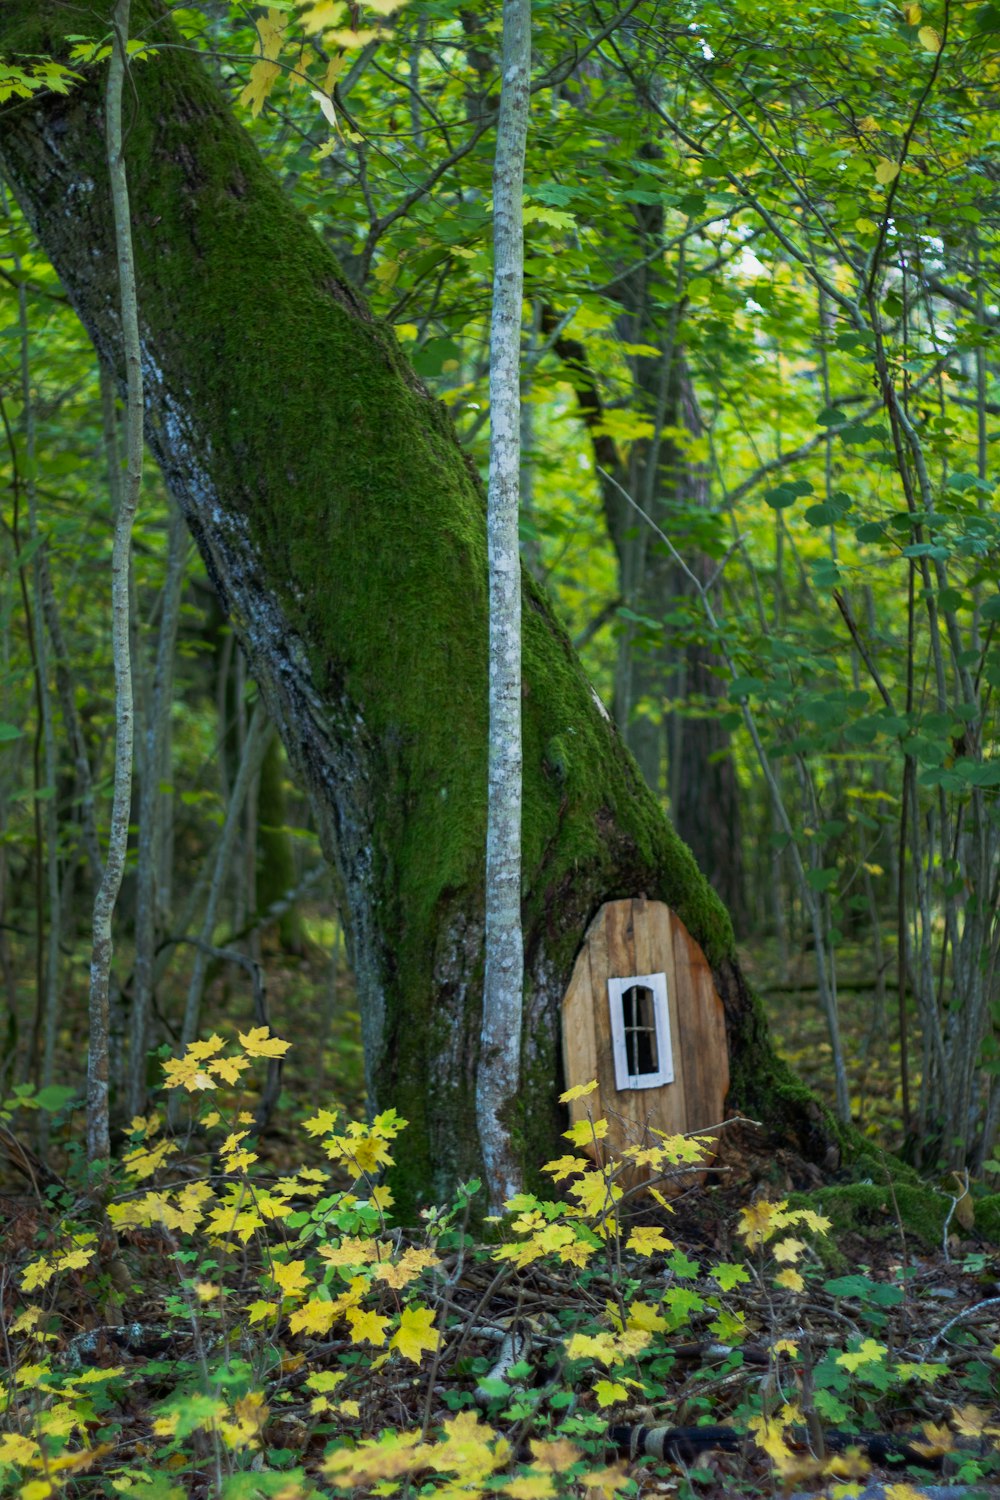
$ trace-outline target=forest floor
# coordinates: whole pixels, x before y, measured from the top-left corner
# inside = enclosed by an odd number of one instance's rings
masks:
[[[14,1175],[0,1176],[0,1348],[7,1364],[7,1407],[0,1419],[0,1496],[142,1496],[144,1500],[244,1500],[349,1495],[558,1497],[835,1495],[910,1500],[919,1494],[1000,1495],[1000,1249],[978,1233],[973,1213],[952,1211],[946,1227],[903,1223],[890,1190],[881,1211],[847,1224],[809,1206],[793,1160],[757,1148],[745,1126],[728,1133],[709,1178],[662,1209],[644,1197],[586,1216],[564,1180],[543,1200],[524,1200],[513,1224],[489,1243],[472,1239],[464,1207],[428,1212],[419,1228],[390,1229],[367,1173],[344,1176],[318,1147],[330,1094],[361,1119],[360,1055],[347,975],[331,996],[320,964],[307,961],[271,978],[270,1009],[291,1042],[280,1106],[254,1161],[235,1168],[238,1130],[208,1154],[193,1135],[184,1151],[158,1159],[153,1125],[111,1197],[116,1229],[77,1185],[34,1192]],[[859,1125],[892,1151],[901,1141],[897,1055],[870,992],[847,989],[844,1009]],[[825,1093],[825,1036],[808,992],[765,984],[782,1049],[801,1075]],[[316,1080],[318,1027],[329,1039]],[[58,1170],[71,1177],[72,1159],[57,1147]]]

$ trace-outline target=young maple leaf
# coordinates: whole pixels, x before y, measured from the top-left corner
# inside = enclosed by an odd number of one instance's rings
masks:
[[[385,1281],[392,1289],[400,1289],[416,1278],[424,1270],[434,1268],[442,1263],[432,1250],[426,1248],[408,1247],[397,1262],[382,1265],[375,1274],[375,1279]]]
[[[630,1475],[626,1466],[622,1463],[580,1475],[575,1483],[582,1487],[593,1500],[609,1500],[629,1483]]]
[[[321,1109],[312,1117],[304,1122],[303,1127],[310,1136],[315,1137],[332,1133],[338,1118],[338,1110]]]
[[[553,1176],[555,1181],[560,1181],[573,1174],[587,1171],[591,1165],[591,1161],[587,1158],[566,1155],[543,1165],[542,1170]]]
[[[587,1120],[579,1121],[568,1130],[562,1133],[564,1137],[576,1145],[586,1146],[594,1140],[601,1140],[607,1135],[608,1122],[605,1118],[594,1122]]]
[[[800,1292],[804,1290],[805,1284],[804,1280],[798,1271],[790,1267],[780,1272],[775,1278],[775,1284],[791,1291]]]
[[[563,1438],[545,1440],[532,1438],[530,1442],[533,1466],[562,1474],[583,1456],[580,1449],[567,1439]]]
[[[977,1438],[985,1435],[994,1436],[1000,1435],[1000,1427],[990,1424],[990,1413],[974,1404],[969,1404],[961,1408],[952,1408],[955,1424],[959,1433],[968,1437]]]
[[[887,1347],[871,1339],[865,1339],[857,1350],[844,1353],[837,1356],[835,1362],[853,1373],[860,1367],[866,1364],[877,1364],[883,1360],[887,1352]]]
[[[41,1455],[38,1443],[18,1433],[10,1433],[0,1437],[0,1464],[24,1466],[37,1464],[40,1460]]]
[[[551,1471],[540,1472],[531,1471],[508,1481],[502,1487],[501,1493],[510,1496],[512,1500],[546,1500],[557,1493],[555,1486],[555,1478]]]
[[[637,1301],[632,1303],[628,1311],[628,1327],[653,1332],[666,1329],[668,1325],[666,1320],[658,1310],[651,1304]]]
[[[338,1313],[334,1303],[314,1297],[292,1312],[289,1319],[289,1328],[292,1333],[304,1332],[309,1335],[323,1335],[329,1332]]]
[[[613,1381],[603,1379],[595,1382],[593,1389],[599,1405],[603,1408],[628,1399],[628,1391],[625,1386]]]
[[[608,1333],[601,1333],[597,1335],[575,1334],[566,1342],[566,1353],[569,1360],[589,1359],[598,1361],[609,1367],[617,1357],[616,1343],[612,1335]]]
[[[212,1056],[221,1050],[224,1045],[223,1039],[215,1033],[208,1040],[197,1040],[188,1044],[186,1051],[186,1057],[202,1060]]]
[[[208,1069],[229,1084],[234,1085],[238,1082],[240,1073],[250,1067],[250,1060],[241,1054],[230,1057],[222,1057],[214,1059],[208,1063]]]
[[[598,1086],[597,1079],[585,1084],[576,1085],[559,1096],[559,1103],[567,1103],[579,1098],[584,1097],[596,1090]]]
[[[391,1253],[391,1247],[374,1240],[362,1237],[344,1236],[338,1245],[323,1244],[319,1248],[319,1255],[332,1266],[360,1267],[380,1259],[380,1253],[383,1248],[386,1252],[386,1260]]]
[[[282,1057],[291,1048],[291,1043],[272,1036],[269,1027],[263,1026],[251,1029],[248,1033],[239,1033],[239,1041],[250,1057]]]
[[[335,1449],[325,1460],[322,1466],[325,1474],[337,1488],[353,1490],[384,1480],[395,1480],[427,1467],[432,1448],[422,1442],[422,1435],[419,1427],[407,1431],[383,1433],[379,1438],[365,1440],[353,1449],[342,1447]]]
[[[634,1226],[626,1243],[626,1248],[635,1250],[642,1255],[651,1255],[659,1251],[668,1251],[674,1248],[673,1243],[665,1237],[661,1229],[656,1226]]]
[[[349,1308],[346,1313],[346,1319],[350,1328],[351,1343],[367,1341],[380,1346],[384,1343],[389,1319],[375,1312],[358,1308]]]
[[[795,1262],[807,1247],[804,1241],[789,1237],[782,1240],[775,1245],[772,1252],[776,1260],[780,1262]]]
[[[390,1342],[390,1346],[396,1349],[408,1359],[419,1364],[424,1352],[432,1352],[437,1348],[438,1334],[434,1326],[435,1313],[433,1309],[419,1307],[413,1308],[407,1307],[402,1310],[399,1327]]]
[[[300,1296],[312,1283],[312,1278],[305,1274],[305,1261],[301,1259],[283,1263],[277,1262],[272,1265],[272,1278],[284,1296]]]
[[[190,1092],[201,1090],[214,1090],[217,1086],[210,1074],[201,1067],[198,1058],[188,1054],[179,1059],[168,1059],[164,1064],[164,1087],[168,1089],[183,1087]]]

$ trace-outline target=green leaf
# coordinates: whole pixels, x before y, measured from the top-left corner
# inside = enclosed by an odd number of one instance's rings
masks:
[[[77,1091],[70,1086],[53,1084],[41,1089],[34,1097],[35,1104],[43,1110],[50,1113],[55,1113],[62,1109],[77,1097]]]
[[[23,731],[16,726],[5,722],[0,722],[0,742],[11,741],[23,737]]]
[[[824,893],[835,886],[839,878],[839,871],[835,868],[824,868],[806,871],[806,880],[811,889],[819,893]]]
[[[765,502],[772,508],[777,510],[786,509],[795,503],[796,499],[812,493],[812,484],[808,481],[800,480],[798,481],[787,481],[765,492],[764,497]]]

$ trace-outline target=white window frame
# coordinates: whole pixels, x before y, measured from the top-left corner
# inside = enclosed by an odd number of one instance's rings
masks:
[[[666,974],[660,973],[608,979],[608,990],[612,1040],[614,1057],[616,1089],[621,1092],[659,1087],[674,1081]],[[652,992],[656,1042],[659,1067],[655,1072],[633,1074],[629,1072],[626,1045],[623,1000],[624,993],[636,985]]]

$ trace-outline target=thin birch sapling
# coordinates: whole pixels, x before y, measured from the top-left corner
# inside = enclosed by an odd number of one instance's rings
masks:
[[[114,525],[112,568],[112,637],[115,681],[115,749],[113,801],[107,857],[94,905],[89,1007],[89,1039],[87,1105],[87,1154],[91,1163],[109,1158],[109,985],[113,950],[112,920],[124,872],[132,791],[134,712],[130,643],[129,567],[132,529],[141,485],[143,454],[143,389],[135,272],[131,234],[128,183],[123,151],[122,104],[131,0],[117,0],[114,11],[106,101],[106,146],[111,187],[126,372],[126,460],[125,479]]]
[[[485,910],[485,970],[481,1040],[476,1087],[476,1114],[491,1210],[496,1211],[521,1185],[520,1167],[511,1136],[511,1116],[520,1081],[524,957],[521,921],[521,811],[522,783],[521,698],[521,600],[518,525],[520,442],[520,348],[523,289],[523,231],[522,192],[530,94],[531,24],[530,0],[504,0],[501,94],[494,165],[494,269],[490,345],[490,454],[488,504],[489,593],[489,764]]]

